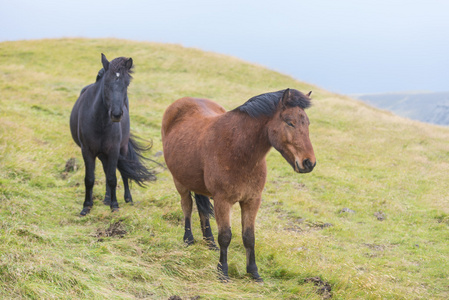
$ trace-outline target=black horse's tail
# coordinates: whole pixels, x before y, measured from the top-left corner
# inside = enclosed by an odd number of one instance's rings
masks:
[[[210,216],[214,217],[214,208],[208,197],[203,195],[194,193],[195,200],[199,213],[209,217]]]
[[[156,179],[155,172],[144,165],[143,161],[151,159],[144,157],[142,153],[151,149],[152,144],[145,146],[138,143],[133,135],[129,138],[128,147],[128,153],[126,157],[121,155],[120,154],[117,166],[122,175],[134,181],[141,186],[145,185],[145,181],[155,181]]]

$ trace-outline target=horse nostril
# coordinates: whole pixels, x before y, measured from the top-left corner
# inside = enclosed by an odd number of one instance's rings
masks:
[[[311,161],[309,159],[305,159],[303,162],[303,164],[304,168],[309,169],[310,169],[310,170],[314,168],[315,164],[314,166]]]
[[[123,112],[119,113],[111,113],[111,118],[113,122],[117,122],[120,121],[123,115]]]

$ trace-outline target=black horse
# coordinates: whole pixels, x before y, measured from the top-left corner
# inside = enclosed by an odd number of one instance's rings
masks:
[[[107,186],[104,204],[110,204],[112,211],[118,210],[118,204],[116,196],[116,188],[117,184],[116,169],[118,168],[121,174],[125,190],[124,198],[127,203],[132,202],[128,179],[135,180],[140,186],[146,181],[156,180],[154,173],[141,163],[145,158],[141,152],[148,150],[151,146],[145,147],[136,142],[130,133],[129,103],[127,95],[127,89],[130,83],[133,64],[132,58],[119,57],[109,62],[103,53],[101,59],[103,66],[97,76],[96,82],[83,88],[71,112],[70,121],[71,134],[75,142],[80,146],[85,164],[85,199],[81,213],[82,217],[89,213],[93,205],[92,192],[95,179],[95,160],[97,156],[102,163],[106,178]]]

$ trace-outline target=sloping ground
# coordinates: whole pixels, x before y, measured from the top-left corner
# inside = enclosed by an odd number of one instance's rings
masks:
[[[324,91],[280,74],[229,57],[176,46],[108,39],[102,40],[62,39],[0,43],[0,298],[134,298],[167,299],[172,296],[188,299],[319,299],[323,298],[344,299],[444,299],[449,297],[449,129],[410,121],[369,107],[360,102]],[[314,171],[305,175],[297,175],[275,150],[268,155],[268,179],[256,227],[256,251],[259,270],[266,282],[262,285],[255,283],[245,274],[245,256],[240,234],[240,212],[236,206],[233,216],[233,238],[229,252],[231,283],[219,283],[215,270],[219,255],[200,240],[199,218],[194,216],[194,235],[199,242],[189,248],[182,244],[183,227],[181,206],[169,173],[160,169],[159,180],[145,188],[133,186],[134,206],[126,205],[120,196],[121,211],[113,214],[101,202],[104,190],[104,177],[97,164],[97,185],[94,190],[95,205],[90,215],[83,218],[77,217],[83,202],[83,165],[80,151],[71,139],[68,124],[70,110],[82,87],[94,81],[99,68],[101,51],[110,59],[119,56],[132,56],[136,66],[134,78],[129,89],[132,129],[139,137],[153,140],[152,158],[161,162],[160,122],[163,111],[172,101],[183,96],[195,96],[213,99],[230,110],[256,94],[292,87],[306,92],[313,89],[314,106],[307,111],[311,121],[310,134],[319,163]],[[64,169],[69,158],[75,158],[75,168]],[[119,195],[124,192],[119,182]]]

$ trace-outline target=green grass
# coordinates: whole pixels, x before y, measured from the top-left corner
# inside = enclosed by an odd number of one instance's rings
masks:
[[[449,297],[449,129],[411,121],[369,107],[355,100],[331,93],[281,74],[233,58],[179,46],[108,39],[61,39],[0,43],[0,298],[123,299],[143,298],[166,299],[175,294],[186,300],[198,296],[205,299],[321,299],[318,288],[304,279],[317,276],[332,286],[332,299],[444,299]],[[84,192],[83,182],[84,170],[80,150],[71,139],[68,122],[71,109],[82,87],[94,81],[99,68],[101,51],[111,60],[118,56],[132,57],[136,65],[134,79],[129,89],[132,131],[140,137],[153,140],[154,146],[150,156],[161,150],[160,125],[163,111],[172,101],[184,96],[208,97],[230,110],[256,94],[291,87],[307,92],[313,89],[314,105],[307,112],[311,121],[310,134],[319,164],[311,174],[297,175],[275,150],[268,154],[268,178],[256,225],[256,251],[259,270],[265,281],[263,285],[255,283],[245,274],[245,254],[241,239],[239,207],[235,206],[233,214],[233,239],[229,250],[230,284],[217,281],[216,266],[219,254],[200,241],[199,217],[194,213],[193,230],[198,242],[189,248],[182,244],[183,228],[180,202],[168,171],[160,172],[158,181],[143,189],[133,184],[134,207],[124,204],[122,183],[118,189],[121,211],[113,214],[101,203],[106,181],[97,163],[97,184],[94,189],[95,205],[90,215],[80,218]],[[65,162],[73,156],[81,166],[74,172],[65,173]],[[112,224],[127,232],[113,237],[106,234]],[[380,222],[375,215],[380,211],[387,217]],[[340,213],[343,208],[353,209],[355,213]]]

